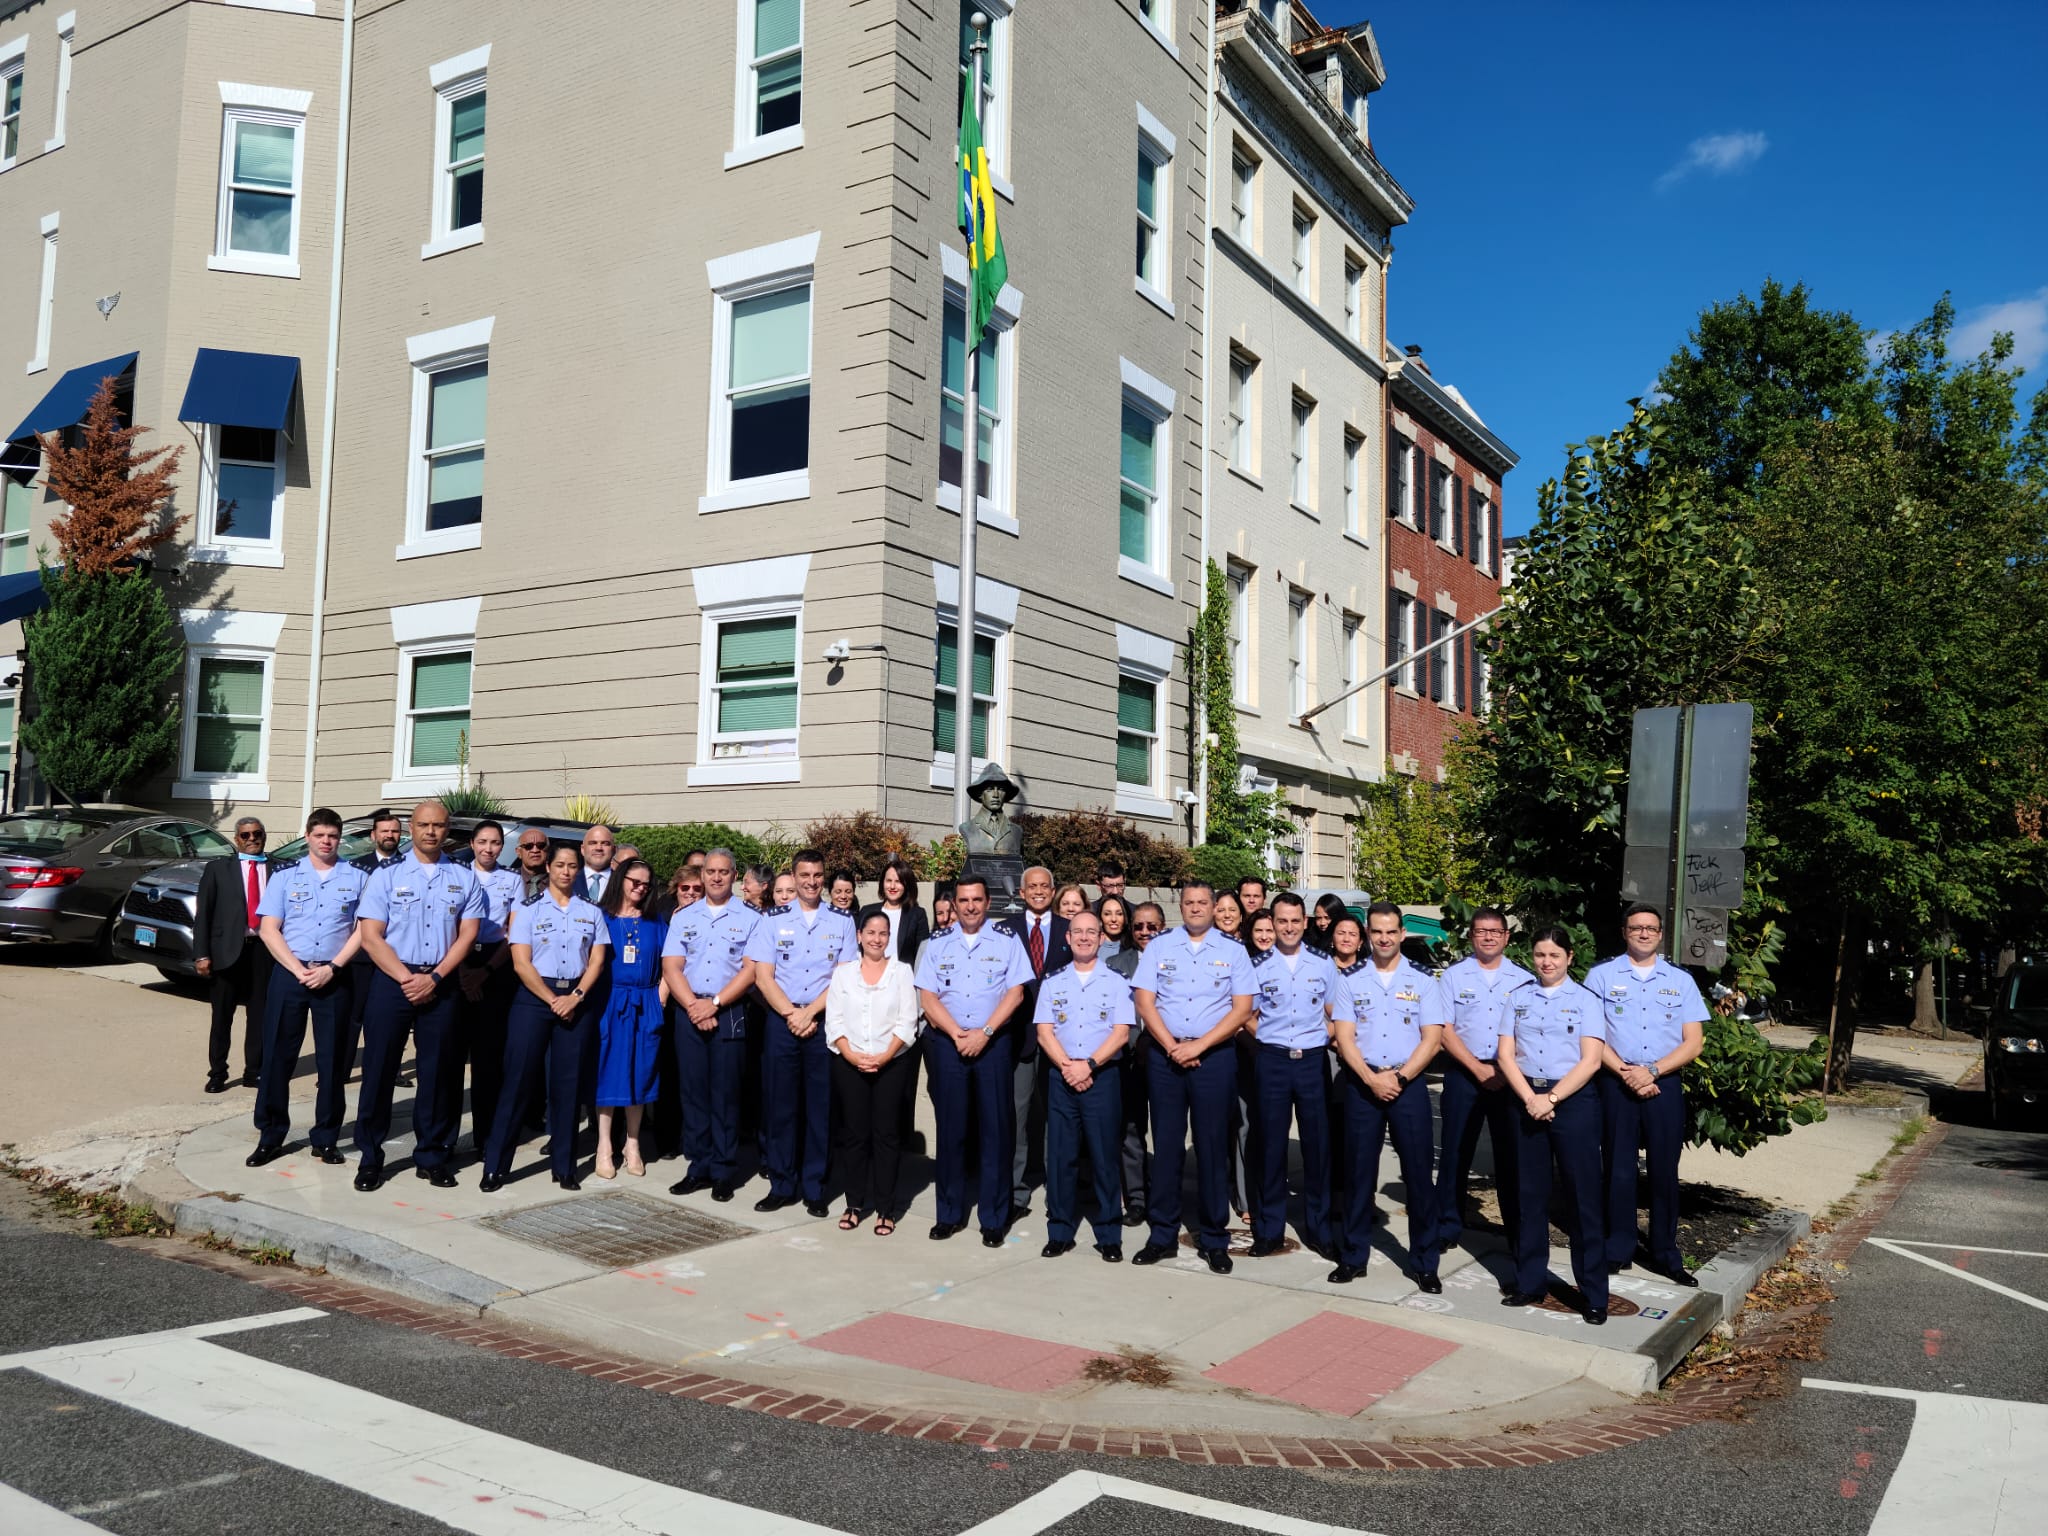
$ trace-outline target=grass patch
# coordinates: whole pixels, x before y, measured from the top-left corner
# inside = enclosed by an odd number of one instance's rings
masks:
[[[83,1221],[90,1220],[93,1235],[103,1238],[130,1237],[167,1237],[173,1235],[174,1227],[152,1207],[123,1201],[111,1192],[84,1191],[69,1185],[31,1179],[31,1187],[44,1205],[55,1213]]]
[[[1894,1136],[1891,1145],[1891,1153],[1896,1154],[1904,1151],[1916,1143],[1928,1129],[1928,1119],[1924,1116],[1918,1116],[1904,1122]]]

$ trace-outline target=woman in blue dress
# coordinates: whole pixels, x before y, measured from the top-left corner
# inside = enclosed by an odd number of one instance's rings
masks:
[[[612,960],[598,1029],[599,1049],[595,1096],[598,1122],[598,1142],[594,1173],[605,1180],[617,1177],[612,1148],[614,1109],[625,1108],[624,1169],[630,1176],[644,1177],[646,1170],[638,1142],[644,1106],[656,1100],[659,1065],[664,1042],[666,990],[659,959],[666,927],[649,915],[654,893],[652,869],[643,861],[632,860],[619,870],[600,901],[610,935]]]

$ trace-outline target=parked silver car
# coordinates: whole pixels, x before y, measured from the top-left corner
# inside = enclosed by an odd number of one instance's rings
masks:
[[[116,912],[136,878],[177,862],[232,852],[232,844],[210,826],[125,805],[85,805],[0,816],[0,939],[21,942],[91,943],[110,950]]]

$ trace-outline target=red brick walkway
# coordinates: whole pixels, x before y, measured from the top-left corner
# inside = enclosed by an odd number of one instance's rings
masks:
[[[1204,1372],[1206,1378],[1333,1415],[1354,1416],[1459,1348],[1438,1337],[1325,1311]]]
[[[1098,1352],[1002,1332],[892,1313],[884,1314],[805,1339],[805,1346],[1018,1392],[1042,1392],[1076,1381]]]

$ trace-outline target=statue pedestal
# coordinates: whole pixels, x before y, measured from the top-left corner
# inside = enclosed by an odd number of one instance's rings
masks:
[[[966,856],[964,874],[983,878],[987,883],[990,915],[995,917],[1023,909],[1019,893],[1024,864],[1019,856],[975,853]]]

